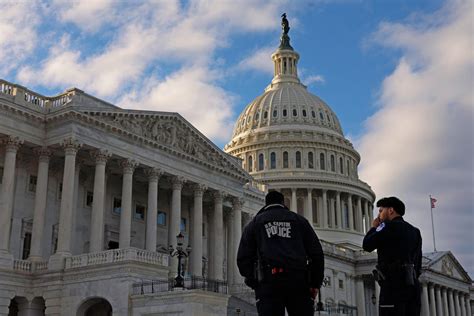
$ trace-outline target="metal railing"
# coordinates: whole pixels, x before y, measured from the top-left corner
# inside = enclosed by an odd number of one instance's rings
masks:
[[[228,294],[227,282],[218,280],[207,279],[202,277],[193,276],[189,277],[185,277],[184,282],[184,289],[192,290],[193,289],[198,289],[210,292],[225,294]],[[175,287],[175,281],[174,277],[169,279],[154,280],[148,281],[144,281],[136,283],[132,286],[132,291],[133,295],[140,295],[158,293],[163,292],[174,291]],[[181,289],[180,287],[175,289]]]

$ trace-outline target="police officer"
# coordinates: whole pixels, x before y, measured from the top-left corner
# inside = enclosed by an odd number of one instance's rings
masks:
[[[260,316],[284,316],[286,307],[289,316],[308,316],[314,314],[314,301],[322,282],[324,270],[324,256],[320,242],[309,222],[303,217],[289,210],[284,204],[284,197],[280,192],[272,191],[266,195],[266,204],[245,228],[240,243],[237,256],[237,264],[240,272],[248,286],[255,290],[258,312]]]
[[[396,197],[387,197],[379,200],[376,205],[379,209],[379,216],[373,220],[372,227],[367,233],[363,241],[363,249],[370,252],[377,249],[378,263],[374,271],[374,275],[381,287],[379,302],[379,316],[414,316],[420,315],[421,304],[420,299],[421,288],[418,279],[421,272],[422,249],[422,241],[420,230],[407,222],[402,217],[405,213],[405,204]]]

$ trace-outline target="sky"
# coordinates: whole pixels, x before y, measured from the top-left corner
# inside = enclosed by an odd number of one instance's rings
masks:
[[[273,65],[270,56],[279,44],[281,14],[286,11],[290,24],[291,44],[300,55],[298,67],[300,78],[310,91],[323,99],[337,114],[347,138],[353,142],[362,159],[359,168],[360,178],[371,185],[378,198],[391,195],[399,196],[407,206],[406,219],[421,229],[426,253],[433,250],[429,194],[437,199],[434,217],[437,250],[450,250],[470,274],[474,278],[473,220],[474,190],[474,91],[473,2],[456,0],[250,0],[130,1],[95,0],[85,1],[20,1],[0,0],[0,78],[23,85],[44,95],[53,96],[72,86],[123,108],[178,112],[221,148],[230,140],[235,120],[248,103],[261,94],[272,78]]]

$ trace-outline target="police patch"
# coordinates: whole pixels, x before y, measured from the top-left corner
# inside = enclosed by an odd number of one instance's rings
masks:
[[[376,229],[377,232],[379,232],[385,227],[385,223],[383,222],[379,224],[379,225]]]

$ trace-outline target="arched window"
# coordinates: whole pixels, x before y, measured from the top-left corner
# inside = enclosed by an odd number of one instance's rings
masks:
[[[312,112],[312,117],[315,118],[316,116],[314,109]]]
[[[255,115],[255,120],[257,120],[258,122],[259,117],[259,113],[258,111]]]
[[[278,112],[276,111],[278,110],[273,110],[273,117],[277,117]]]
[[[270,169],[275,169],[276,167],[276,156],[275,152],[272,152],[270,155]]]
[[[285,109],[283,109],[283,116],[286,117],[287,115],[287,110]]]
[[[346,167],[347,171],[347,175],[350,176],[350,163],[348,159],[347,161],[347,169]]]
[[[324,120],[324,117],[322,112],[319,112],[320,115],[320,119],[323,120]]]
[[[314,167],[314,161],[313,152],[309,152],[308,155],[308,168],[313,169]]]
[[[259,154],[258,163],[258,170],[261,171],[264,169],[264,157],[263,153],[261,153]]]
[[[330,160],[331,166],[331,171],[334,172],[335,172],[335,159],[334,155],[331,155],[330,159],[332,160]]]
[[[296,168],[301,168],[301,153],[302,152],[298,151],[296,153]]]
[[[264,114],[264,119],[267,119],[268,115],[268,111],[265,111]]]
[[[250,156],[248,158],[248,172],[252,172],[253,168],[253,158],[254,157]]]
[[[343,161],[342,157],[339,158],[340,172],[342,174],[344,174]]]
[[[283,153],[283,168],[288,168],[288,152],[286,151],[284,152]]]
[[[297,110],[295,109],[293,109],[293,116],[296,117],[297,115]]]
[[[303,117],[306,117],[307,115],[307,113],[305,109],[302,110]]]
[[[324,153],[321,153],[320,156],[320,168],[321,170],[325,170],[325,158]]]

